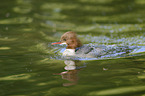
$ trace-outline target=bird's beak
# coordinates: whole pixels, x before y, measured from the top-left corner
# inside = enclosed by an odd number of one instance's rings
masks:
[[[51,45],[59,44],[63,44],[60,42],[54,42],[56,43],[51,43]]]

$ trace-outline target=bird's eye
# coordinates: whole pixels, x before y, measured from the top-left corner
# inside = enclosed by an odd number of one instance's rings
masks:
[[[62,39],[65,41],[66,41],[66,39]]]

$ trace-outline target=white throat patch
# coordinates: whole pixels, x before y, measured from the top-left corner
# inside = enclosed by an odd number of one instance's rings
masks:
[[[63,52],[63,56],[74,56],[75,54],[75,49],[67,49]]]
[[[64,42],[60,44],[65,44],[66,46],[66,42]]]

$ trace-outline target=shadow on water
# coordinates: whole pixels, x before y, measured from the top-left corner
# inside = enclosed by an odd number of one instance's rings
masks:
[[[101,2],[102,1],[97,2],[93,0],[93,1],[80,0],[68,1],[60,1],[57,0],[53,1],[48,1],[50,2],[42,1],[38,3],[40,3],[36,9],[40,12],[35,13],[34,17],[38,19],[44,18],[44,23],[39,24],[43,27],[48,28],[49,28],[54,32],[59,31],[63,31],[73,30],[78,32],[82,34],[87,34],[83,32],[89,32],[89,34],[93,34],[97,35],[100,34],[109,36],[111,34],[118,34],[118,36],[125,33],[127,35],[136,35],[132,33],[129,32],[136,32],[143,36],[142,32],[144,32],[144,26],[143,21],[144,23],[143,5],[145,4],[140,4],[143,2],[139,2],[136,0],[127,0],[129,1],[121,0],[123,1],[117,0],[118,1],[113,0]],[[36,1],[31,3],[36,4]],[[40,9],[37,8],[41,7],[40,8]]]
[[[50,6],[55,6],[58,11],[59,14],[59,12],[62,14],[66,16],[65,21],[63,18],[62,21],[74,23],[77,25],[84,24],[90,24],[94,23],[105,24],[115,24],[113,23],[122,24],[137,24],[143,23],[142,19],[141,22],[136,21],[140,18],[144,19],[143,18],[144,15],[141,13],[145,11],[143,9],[144,5],[142,4],[136,4],[137,0],[109,0],[109,2],[105,1],[103,2],[102,0],[102,3],[94,1],[81,0],[77,0],[71,1],[70,0],[66,1],[61,1],[55,0],[53,1],[49,1],[48,5],[46,1],[46,7],[44,3],[44,9],[46,9],[51,12],[51,11],[55,11],[54,9],[49,7]],[[96,18],[100,18],[100,20],[98,19]],[[57,19],[60,20],[62,20],[61,19]],[[101,18],[99,17],[102,16]],[[58,7],[57,5],[58,3]],[[119,17],[116,17],[117,16]]]
[[[144,67],[145,61],[145,55],[115,59],[103,60],[77,61],[68,61],[53,59],[49,57],[55,56],[59,56],[53,52],[56,51],[60,51],[51,46],[47,46],[52,42],[58,41],[63,32],[70,30],[77,31],[84,44],[92,43],[107,44],[120,44],[120,43],[113,41],[121,41],[121,44],[127,41],[131,43],[128,45],[144,46],[144,23],[144,1],[134,0],[66,0],[43,0],[39,1],[31,0],[6,0],[0,3],[1,16],[0,21],[0,89],[0,96],[14,95],[16,96],[20,95],[29,96],[57,96],[61,95],[66,96],[70,95],[75,96],[89,96],[112,95],[116,96],[121,95],[132,95],[130,96],[139,95],[145,95],[145,85],[144,87],[145,73]],[[133,40],[139,40],[135,44]],[[98,37],[104,37],[105,39],[101,39]],[[96,37],[99,42],[96,42]],[[107,37],[109,41],[105,40]],[[70,65],[66,65],[71,62]],[[124,37],[127,39],[122,39]]]

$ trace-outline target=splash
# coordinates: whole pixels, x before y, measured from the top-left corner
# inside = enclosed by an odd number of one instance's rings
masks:
[[[51,59],[68,60],[97,60],[112,59],[126,57],[131,56],[135,56],[142,55],[137,53],[145,52],[145,46],[128,46],[112,45],[92,45],[91,43],[91,47],[95,49],[94,50],[88,54],[78,54],[74,56],[62,56],[63,51],[65,50],[64,46],[54,46],[54,50],[53,48],[55,55],[54,57],[51,57]],[[85,44],[84,46],[90,46],[89,44]],[[100,50],[101,48],[101,52]]]

